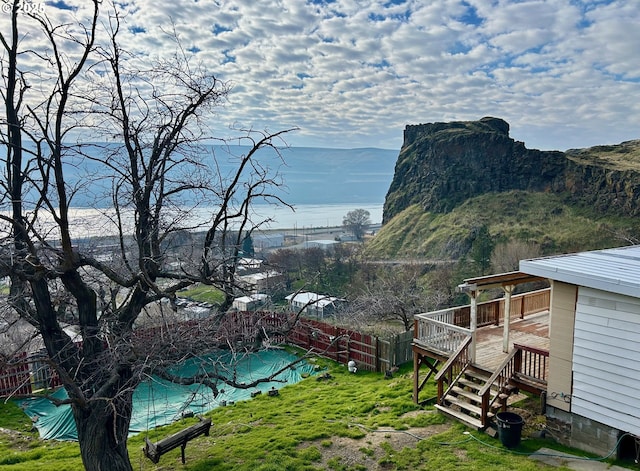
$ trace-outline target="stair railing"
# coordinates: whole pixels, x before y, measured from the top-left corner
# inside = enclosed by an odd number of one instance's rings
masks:
[[[483,387],[478,391],[478,395],[482,397],[481,408],[482,412],[481,416],[481,420],[483,427],[487,427],[489,419],[488,415],[497,399],[509,383],[514,374],[520,371],[522,363],[522,350],[516,346],[492,375]],[[498,391],[492,399],[491,397],[491,388],[495,383]]]
[[[463,341],[455,352],[442,367],[436,375],[434,379],[437,383],[438,393],[437,400],[439,404],[442,404],[444,398],[462,375],[471,362],[469,353],[469,349],[472,338],[469,336]],[[446,392],[444,389],[444,385],[445,381],[448,385]]]
[[[514,348],[492,375],[482,389],[477,394],[482,397],[482,426],[488,425],[488,415],[496,401],[509,383],[513,382],[517,386],[533,392],[538,392],[546,386],[549,351],[524,345],[514,344]],[[493,385],[497,386],[498,393],[492,398],[490,392]]]

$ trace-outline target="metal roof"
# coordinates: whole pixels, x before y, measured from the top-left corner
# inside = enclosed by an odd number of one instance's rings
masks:
[[[532,259],[520,261],[520,271],[529,274],[548,278],[554,280],[634,297],[640,297],[640,245],[631,246]]]
[[[324,307],[332,304],[337,301],[345,301],[339,298],[326,295],[309,292],[300,292],[298,293],[293,293],[285,297],[286,301],[295,302],[299,304],[312,305],[320,307]]]

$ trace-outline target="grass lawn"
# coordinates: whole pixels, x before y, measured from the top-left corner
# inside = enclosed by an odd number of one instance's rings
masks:
[[[181,465],[179,448],[162,456],[157,466],[144,457],[141,451],[146,435],[152,441],[157,441],[193,423],[198,419],[185,419],[179,423],[132,437],[129,441],[130,456],[135,470],[245,470],[249,471],[312,470],[350,471],[375,469],[394,470],[514,470],[567,469],[547,467],[528,458],[527,454],[545,446],[567,451],[548,440],[527,438],[524,432],[522,443],[515,453],[504,448],[498,440],[477,432],[466,434],[467,429],[458,423],[451,422],[430,407],[420,408],[412,402],[412,373],[410,364],[389,380],[378,374],[359,371],[356,375],[349,374],[344,366],[323,360],[317,361],[331,377],[312,376],[295,385],[284,387],[278,396],[259,395],[254,399],[219,408],[207,414],[213,419],[210,437],[201,436],[189,442],[186,448],[187,465]],[[0,406],[0,454],[0,470],[82,470],[78,444],[42,441],[30,430],[30,422],[12,402]],[[435,384],[428,384],[429,392],[435,395]]]
[[[212,304],[222,304],[224,301],[224,294],[219,290],[213,287],[205,285],[199,285],[187,290],[182,290],[176,294],[180,297],[190,299],[194,301],[211,303]]]

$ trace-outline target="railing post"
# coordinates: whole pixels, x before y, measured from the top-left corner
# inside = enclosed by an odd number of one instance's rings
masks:
[[[504,312],[503,335],[503,352],[508,354],[509,350],[510,321],[511,303],[511,297],[513,292],[514,286],[512,285],[508,285],[503,287],[505,293],[504,302]]]
[[[489,405],[489,390],[482,395],[481,414],[481,422],[483,427],[487,426],[488,419]]]
[[[518,373],[522,373],[522,355],[523,351],[520,348],[516,347],[517,349],[514,359],[514,372]]]

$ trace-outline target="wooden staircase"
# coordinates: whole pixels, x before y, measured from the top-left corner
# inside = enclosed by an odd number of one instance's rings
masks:
[[[509,384],[501,389],[494,383],[489,389],[489,401],[492,405],[484,421],[482,415],[482,404],[483,398],[478,394],[487,384],[491,376],[491,372],[469,365],[448,389],[446,393],[435,407],[444,414],[456,419],[472,428],[479,430],[485,429],[492,418],[499,409],[506,409],[507,398],[517,389]]]

